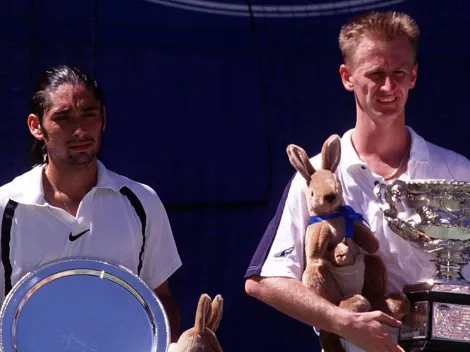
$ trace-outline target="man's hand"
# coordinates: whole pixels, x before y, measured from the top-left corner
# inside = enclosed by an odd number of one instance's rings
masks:
[[[170,326],[171,336],[171,342],[175,342],[178,340],[180,333],[179,334],[180,324],[180,313],[179,308],[176,302],[172,296],[169,286],[168,281],[166,281],[158,287],[154,289],[154,290],[162,304],[164,308],[168,318]]]
[[[383,324],[393,327],[401,327],[401,322],[379,311],[360,313],[354,313],[343,309],[322,298],[297,280],[289,278],[253,276],[246,280],[245,289],[248,294],[275,308],[281,312],[310,326],[340,335],[368,352],[405,352],[394,342],[392,337]]]
[[[398,328],[401,326],[401,322],[380,311],[372,311],[374,312],[358,313],[349,313],[348,317],[344,317],[342,331],[334,332],[342,336],[357,346],[360,347],[368,352],[405,352],[393,339],[391,335],[383,324]]]

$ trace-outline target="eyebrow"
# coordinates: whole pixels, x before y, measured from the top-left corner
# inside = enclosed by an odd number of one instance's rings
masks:
[[[364,72],[369,73],[370,73],[378,71],[384,71],[384,69],[382,67],[378,66],[374,66]],[[407,67],[408,66],[404,63],[402,63],[393,68],[393,70],[402,69],[406,69]]]
[[[70,113],[74,111],[74,109],[70,108],[66,108],[64,109],[60,109],[57,111],[53,112],[52,116],[63,115],[69,114]],[[80,110],[84,112],[100,111],[100,109],[99,107],[89,106],[81,109]]]
[[[86,107],[81,110],[87,112],[94,111],[100,111],[100,108],[95,106],[88,106],[90,107]]]
[[[53,111],[52,116],[65,115],[69,113],[74,110],[67,108],[66,109],[62,109],[54,112]]]
[[[374,68],[370,68],[366,70],[364,70],[364,72],[367,76],[367,74],[371,74],[377,72],[383,72],[384,70],[380,67],[372,67]]]

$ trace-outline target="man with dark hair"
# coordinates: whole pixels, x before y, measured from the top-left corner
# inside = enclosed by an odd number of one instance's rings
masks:
[[[33,147],[33,162],[37,166],[0,188],[0,213],[2,217],[2,263],[0,267],[2,299],[25,274],[51,260],[68,257],[85,256],[97,258],[119,264],[139,275],[155,292],[161,301],[169,318],[173,341],[177,340],[179,328],[179,311],[170,291],[167,279],[182,265],[180,260],[166,212],[157,194],[148,186],[131,180],[107,169],[97,158],[101,143],[101,135],[107,124],[103,93],[96,81],[87,74],[74,67],[62,65],[45,71],[39,78],[30,105],[30,113],[27,119],[29,130],[36,141]]]
[[[398,178],[405,181],[412,179],[455,179],[470,182],[470,162],[461,155],[426,141],[405,124],[405,106],[409,92],[416,84],[418,67],[416,58],[420,32],[414,20],[406,14],[393,12],[371,12],[356,17],[340,29],[339,42],[344,61],[338,70],[345,89],[353,93],[356,105],[356,121],[354,129],[347,131],[341,139],[341,161],[336,173],[342,184],[345,203],[362,214],[376,234],[380,244],[379,254],[388,268],[388,292],[401,291],[404,286],[431,277],[435,269],[428,254],[418,249],[391,231],[375,201],[374,186],[380,182],[386,182]],[[351,346],[347,340],[367,351],[403,351],[396,343],[397,328],[400,322],[381,312],[352,313],[341,309],[303,286],[301,280],[304,267],[304,237],[309,221],[305,195],[306,185],[304,179],[297,173],[286,189],[277,213],[262,239],[247,271],[245,287],[246,292],[286,314],[307,324],[342,336],[343,345]],[[310,160],[315,169],[320,167],[320,159],[318,155]]]

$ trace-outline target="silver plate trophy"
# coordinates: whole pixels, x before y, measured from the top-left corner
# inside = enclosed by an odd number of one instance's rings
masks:
[[[404,317],[402,326],[400,330],[399,343],[406,351],[470,351],[470,283],[462,277],[462,267],[468,263],[470,243],[470,183],[457,181],[437,180],[418,180],[405,182],[399,180],[386,184],[378,184],[375,189],[377,201],[389,226],[396,234],[431,254],[436,270],[434,276],[423,282],[407,285],[404,290],[411,302],[411,313]]]
[[[48,263],[23,277],[13,288],[4,301],[0,315],[0,351],[5,352],[140,352],[166,352],[170,341],[169,324],[163,307],[155,294],[140,278],[124,267],[94,259],[80,258],[69,258]]]

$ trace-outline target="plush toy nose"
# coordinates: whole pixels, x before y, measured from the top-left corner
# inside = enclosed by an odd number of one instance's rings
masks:
[[[324,197],[325,202],[329,203],[333,203],[335,201],[336,197],[336,195],[334,194],[329,194],[325,196]]]

